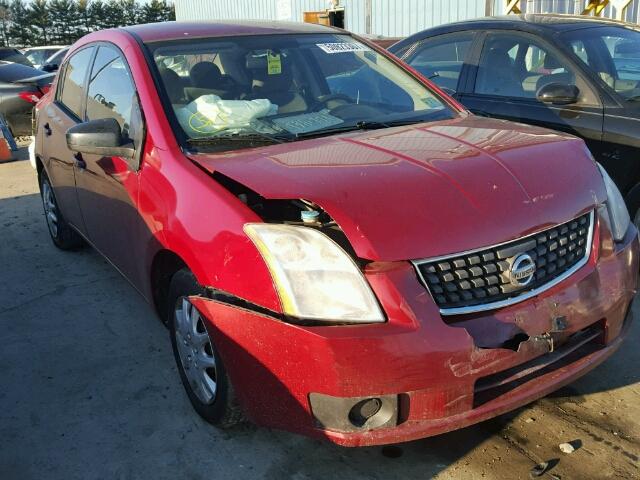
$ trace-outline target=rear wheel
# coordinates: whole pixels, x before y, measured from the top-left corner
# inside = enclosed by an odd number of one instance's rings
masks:
[[[640,208],[638,209],[637,209],[633,218],[633,222],[637,229],[640,230]]]
[[[65,220],[59,209],[52,186],[44,170],[40,177],[40,189],[46,221],[51,238],[54,244],[59,248],[65,250],[75,249],[83,245],[84,242],[82,238]]]
[[[228,428],[242,422],[242,414],[237,402],[223,363],[216,349],[215,344],[206,326],[207,321],[189,300],[189,296],[203,294],[203,289],[198,284],[191,272],[185,269],[176,273],[171,280],[168,299],[169,310],[168,314],[171,339],[176,364],[184,387],[191,403],[198,414],[208,422],[221,428]]]

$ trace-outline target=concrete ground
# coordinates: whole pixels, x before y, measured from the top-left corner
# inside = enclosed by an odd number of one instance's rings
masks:
[[[640,324],[637,320],[626,343],[613,358],[571,386],[508,415],[450,434],[396,446],[346,449],[291,434],[248,426],[224,434],[200,420],[191,408],[179,382],[167,332],[141,298],[102,258],[88,248],[77,253],[59,252],[49,240],[33,170],[25,160],[0,165],[0,479],[228,479],[246,478],[289,479],[365,478],[510,479],[529,478],[529,469],[540,461],[558,462],[543,478],[569,479],[640,478]],[[559,443],[578,440],[582,446],[571,455],[559,452]]]

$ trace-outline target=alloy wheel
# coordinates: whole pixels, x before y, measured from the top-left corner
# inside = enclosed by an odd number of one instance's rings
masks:
[[[209,405],[215,401],[217,388],[217,377],[216,362],[212,343],[205,325],[204,320],[198,311],[187,298],[183,298],[176,304],[175,315],[175,338],[177,349],[185,375],[193,392],[202,404]]]
[[[47,224],[51,234],[55,238],[57,238],[58,232],[58,211],[52,188],[48,180],[44,180],[42,184],[42,193],[43,203]]]

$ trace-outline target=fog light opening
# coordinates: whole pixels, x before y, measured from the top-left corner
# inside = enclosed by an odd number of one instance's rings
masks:
[[[382,407],[382,401],[378,398],[369,398],[356,403],[351,409],[349,413],[349,420],[355,427],[361,427],[365,425],[369,419],[370,419],[378,413]]]

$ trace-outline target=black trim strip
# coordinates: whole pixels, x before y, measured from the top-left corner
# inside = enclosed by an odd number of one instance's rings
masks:
[[[210,287],[205,287],[205,292],[206,298],[221,303],[226,304],[276,319],[285,321],[285,317],[284,315],[266,308],[242,298],[226,292]]]

